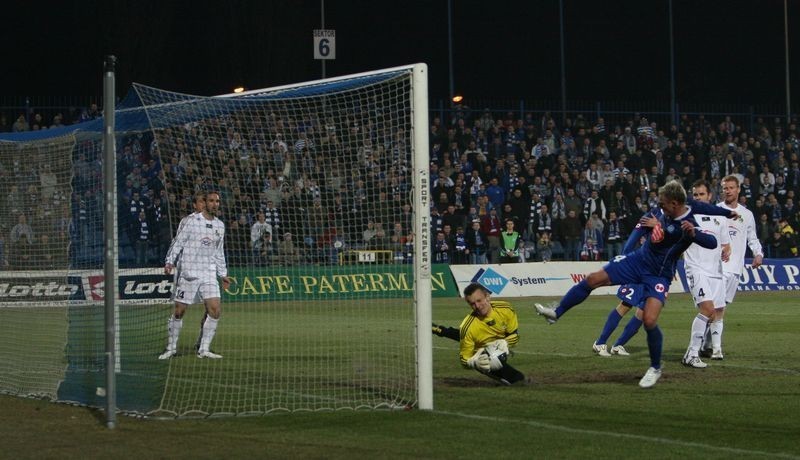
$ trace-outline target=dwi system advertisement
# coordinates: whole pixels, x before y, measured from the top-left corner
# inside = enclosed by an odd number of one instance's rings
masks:
[[[450,268],[460,293],[470,282],[479,282],[498,297],[560,296],[591,273],[603,267],[606,262],[550,262],[544,263],[504,264],[500,265],[451,265]],[[800,290],[800,259],[765,259],[760,267],[752,269],[749,258],[740,279],[739,291],[773,291]],[[676,275],[670,288],[671,293],[687,292],[688,286],[682,261],[680,261]],[[592,294],[616,294],[617,286],[597,288]]]

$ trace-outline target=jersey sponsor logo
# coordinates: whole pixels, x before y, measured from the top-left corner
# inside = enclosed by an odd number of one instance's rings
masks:
[[[214,227],[213,226],[212,224],[206,224],[206,228],[210,229]]]
[[[200,240],[201,244],[205,246],[209,246],[212,245],[213,242],[211,238],[209,237],[205,237]]]
[[[655,290],[660,293],[666,292],[665,291],[665,286],[661,283],[659,283],[655,285]]]
[[[471,280],[473,282],[478,282],[494,294],[499,294],[508,283],[509,282],[507,278],[493,270],[492,268],[485,269],[480,269]]]

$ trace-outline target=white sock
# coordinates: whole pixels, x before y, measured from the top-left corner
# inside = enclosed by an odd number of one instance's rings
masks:
[[[207,316],[208,318],[207,314],[204,314],[200,324],[199,333],[197,340],[195,344],[195,348],[199,350],[200,349],[200,345],[202,341],[203,333],[203,329]]]
[[[706,329],[705,329],[703,338],[701,346],[701,349],[706,350],[710,350],[711,348],[711,338],[710,323],[707,323]]]
[[[172,351],[177,351],[177,345],[183,323],[182,319],[177,319],[171,316],[168,322],[168,341],[167,350]]]
[[[698,313],[692,323],[690,341],[687,353],[687,357],[689,358],[698,356],[699,350],[701,346],[709,318],[702,314]]]
[[[711,337],[712,348],[715,350],[721,350],[721,346],[723,330],[723,320],[718,320],[710,323]]]
[[[206,318],[206,319],[203,325],[203,331],[202,338],[199,351],[202,352],[210,350],[210,345],[214,337],[219,319],[215,319],[210,316]]]

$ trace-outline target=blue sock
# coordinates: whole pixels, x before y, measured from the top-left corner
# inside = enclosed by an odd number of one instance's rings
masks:
[[[585,279],[584,279],[570,289],[561,300],[558,307],[555,309],[556,313],[559,318],[567,311],[574,306],[579,304],[585,300],[592,291]]]
[[[660,369],[661,365],[661,358],[663,342],[663,335],[657,324],[654,328],[650,329],[645,328],[647,335],[647,339],[651,362],[651,368]]]
[[[596,343],[599,344],[606,344],[607,341],[612,332],[615,330],[619,323],[622,318],[618,311],[614,308],[612,309],[607,318],[607,320],[602,330],[601,334]]]
[[[621,345],[625,345],[639,330],[642,324],[642,321],[634,315],[629,321],[625,327],[622,334],[618,338],[614,344],[614,346]]]

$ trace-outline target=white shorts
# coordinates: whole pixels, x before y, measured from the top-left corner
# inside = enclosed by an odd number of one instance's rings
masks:
[[[221,298],[221,294],[218,282],[214,280],[203,279],[189,280],[182,278],[178,278],[172,296],[173,301],[189,305],[203,302],[208,299]]]
[[[725,284],[725,302],[728,303],[732,302],[736,294],[738,287],[740,283],[740,276],[736,274],[730,273],[723,273],[724,280]]]
[[[714,308],[721,308],[725,307],[725,297],[726,287],[723,277],[717,278],[709,276],[705,274],[691,274],[687,272],[687,280],[689,283],[689,289],[696,306],[700,303],[706,301],[712,301]]]

